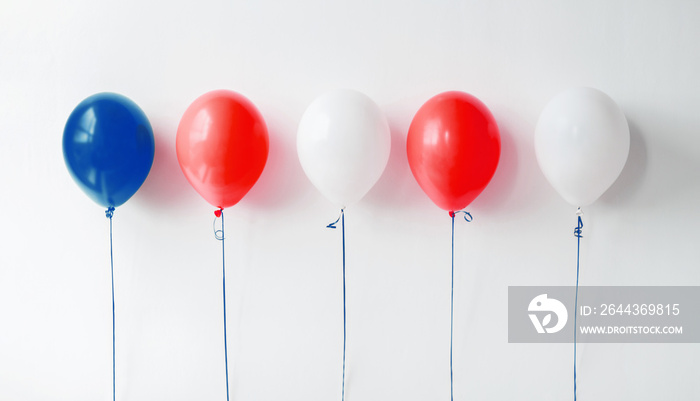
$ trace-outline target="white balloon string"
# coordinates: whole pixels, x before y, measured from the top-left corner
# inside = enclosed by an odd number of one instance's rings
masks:
[[[579,279],[580,261],[580,246],[581,242],[583,225],[581,215],[583,214],[580,208],[577,209],[577,215],[578,223],[574,230],[574,235],[577,239],[577,257],[576,280],[575,300],[574,317],[574,349],[573,372],[574,401],[576,401],[577,395],[576,371],[577,349],[577,334],[578,326],[577,328],[578,300]]]
[[[335,229],[338,222],[340,221],[342,233],[342,265],[343,287],[343,348],[342,371],[342,378],[341,401],[344,401],[345,389],[346,358],[347,329],[346,306],[346,262],[345,237],[344,208],[341,208],[340,215],[336,221],[328,225],[327,228]]]

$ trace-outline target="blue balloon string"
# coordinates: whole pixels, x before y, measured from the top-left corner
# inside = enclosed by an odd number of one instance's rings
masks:
[[[337,223],[341,220],[341,218],[343,215],[343,210],[345,209],[341,209],[341,213],[337,219],[333,222],[329,224],[326,226],[327,228],[336,229],[337,227],[336,228]]]
[[[577,328],[578,300],[579,279],[580,261],[580,246],[582,235],[582,231],[583,225],[581,216],[579,214],[578,219],[578,224],[574,231],[574,236],[577,237],[577,259],[576,282],[575,300],[574,317],[574,350],[573,373],[574,401],[576,401],[577,395],[576,372],[577,348],[577,334],[578,326]],[[580,214],[580,207],[579,212]]]
[[[449,214],[452,221],[452,234],[451,273],[451,291],[450,314],[450,320],[451,324],[450,329],[450,373],[451,395],[451,401],[454,401],[454,391],[453,368],[453,343],[454,321],[454,236],[454,220],[456,215],[463,212],[465,221],[470,222],[474,219],[471,214],[465,211],[450,211]]]
[[[346,262],[345,239],[344,209],[341,209],[339,218],[334,222],[328,225],[327,228],[335,229],[338,222],[341,221],[342,239],[342,251],[343,295],[343,349],[342,372],[342,382],[341,401],[344,401],[345,385],[346,359],[347,322],[346,315]]]
[[[113,367],[113,401],[117,400],[116,399],[116,383],[115,344],[115,308],[114,289],[113,256],[113,228],[112,219],[115,208],[110,206],[105,212],[106,217],[109,218],[110,224],[110,254],[111,276],[112,307],[112,316],[113,352]]]
[[[468,212],[464,211],[450,211],[450,216],[454,218],[456,215],[461,213],[464,214],[464,220],[467,222],[471,222],[473,219],[472,215]]]
[[[223,305],[223,315],[224,337],[225,359],[226,391],[227,401],[230,399],[229,378],[227,342],[227,324],[226,301],[226,285],[225,252],[224,219],[224,215],[223,208],[218,210],[221,220],[221,229],[217,229],[214,226],[214,235],[217,240],[221,241],[222,247],[222,283]],[[216,224],[216,218],[213,223]]]

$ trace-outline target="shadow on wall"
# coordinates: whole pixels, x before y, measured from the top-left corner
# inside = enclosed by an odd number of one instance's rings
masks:
[[[647,151],[644,139],[638,126],[632,121],[628,119],[628,123],[630,131],[630,146],[628,158],[624,167],[616,181],[612,185],[600,198],[601,202],[611,204],[620,204],[629,203],[633,200],[636,193],[641,189],[646,170],[647,162]]]
[[[177,158],[175,147],[175,141],[176,127],[171,129],[160,123],[154,122],[153,127],[155,142],[155,150],[154,161],[148,176],[143,185],[136,194],[135,198],[143,200],[160,208],[172,208],[192,202],[197,195],[193,188],[189,184],[181,170]]]
[[[292,204],[309,191],[310,183],[302,171],[296,152],[296,132],[288,128],[294,126],[293,122],[278,112],[267,118],[270,141],[270,149],[267,163],[259,180],[242,201],[263,208],[280,207],[285,204]],[[154,123],[155,151],[154,162],[148,177],[134,197],[135,202],[144,201],[167,209],[192,202],[198,196],[181,172],[175,149],[175,129],[166,129],[162,124]],[[424,207],[432,203],[422,191],[411,173],[406,152],[406,136],[407,130],[397,124],[390,122],[392,142],[390,156],[385,170],[377,183],[367,196],[367,201],[396,208]],[[491,181],[482,193],[468,208],[475,207],[485,213],[501,212],[514,194],[520,156],[510,128],[501,125],[501,155],[498,167]],[[647,151],[644,139],[634,121],[629,121],[630,131],[630,153],[626,164],[620,176],[611,187],[601,198],[601,202],[618,204],[631,202],[637,192],[641,189],[646,173]],[[526,199],[519,203],[528,204]]]
[[[401,125],[388,116],[391,138],[391,144],[390,155],[385,169],[382,175],[363,201],[371,202],[381,207],[396,209],[407,209],[429,207],[426,205],[433,205],[429,198],[425,195],[415,179],[409,167],[406,147],[408,124]]]
[[[490,214],[501,213],[506,209],[506,206],[515,189],[519,158],[517,147],[509,129],[503,126],[499,126],[501,141],[501,152],[498,165],[493,177],[485,189],[466,209],[470,209],[475,208],[482,212]]]
[[[297,155],[296,138],[296,124],[294,120],[285,115],[279,110],[274,110],[264,115],[268,129],[269,139],[269,150],[268,159],[262,174],[254,186],[241,202],[245,202],[253,207],[266,209],[281,208],[285,205],[289,207],[301,198],[303,194],[308,192],[311,184],[306,177],[302,169]],[[269,104],[266,110],[272,109]]]
[[[368,200],[380,204],[387,204],[391,207],[417,208],[436,207],[420,187],[412,174],[408,161],[406,146],[408,128],[400,126],[390,121],[390,126],[392,141],[390,157],[386,168],[380,179],[367,196]],[[508,129],[501,128],[501,155],[498,167],[490,183],[467,209],[471,209],[474,204],[479,209],[488,213],[496,211],[500,213],[504,205],[513,194],[518,164],[517,147]]]
[[[309,182],[304,175],[296,154],[295,132],[285,132],[285,128],[294,125],[278,113],[271,118],[267,116],[266,122],[268,126],[269,140],[269,155],[264,169],[260,177],[250,191],[239,203],[267,209],[291,203],[308,189]],[[154,123],[155,149],[154,162],[148,177],[137,193],[136,198],[159,207],[173,208],[199,200],[206,203],[197,193],[184,176],[177,159],[175,140],[177,128],[169,129],[158,123]]]

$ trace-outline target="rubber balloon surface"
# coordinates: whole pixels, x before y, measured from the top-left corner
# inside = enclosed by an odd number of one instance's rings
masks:
[[[250,190],[261,175],[267,160],[269,149],[269,139],[266,124],[256,107],[244,96],[228,90],[216,90],[205,94],[196,99],[186,110],[179,124],[176,139],[176,150],[179,164],[187,180],[206,201],[217,208],[225,208],[237,204]]]
[[[63,153],[66,165],[72,177],[81,189],[95,202],[105,207],[116,207],[121,205],[133,196],[141,186],[150,172],[154,157],[155,143],[151,126],[144,112],[131,100],[121,95],[113,93],[99,93],[84,99],[70,114],[63,133]]]
[[[364,94],[351,90],[334,90],[319,96],[307,108],[299,124],[297,139],[297,149],[300,162],[305,173],[316,188],[327,198],[337,205],[344,208],[360,200],[375,184],[383,173],[389,159],[391,144],[391,137],[388,124],[377,104]]]
[[[409,165],[414,176],[421,188],[436,205],[444,210],[453,211],[465,208],[485,189],[496,171],[500,156],[501,143],[499,129],[491,113],[485,105],[475,97],[464,92],[453,91],[442,93],[428,100],[416,113],[409,128],[407,139],[407,152]]]
[[[626,162],[629,153],[630,137],[627,121],[621,109],[608,95],[596,89],[583,87],[567,90],[554,97],[544,108],[539,118],[535,132],[535,150],[538,163],[546,178],[558,193],[568,202],[574,206],[586,206],[594,202],[610,187],[620,174]]]

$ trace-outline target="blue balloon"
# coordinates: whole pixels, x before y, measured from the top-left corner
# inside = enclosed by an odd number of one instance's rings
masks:
[[[75,108],[69,117],[63,133],[63,154],[69,172],[80,188],[95,202],[105,207],[116,207],[121,205],[134,195],[146,179],[153,163],[155,144],[152,128],[144,112],[131,100],[121,95],[113,93],[99,93],[86,98]]]

